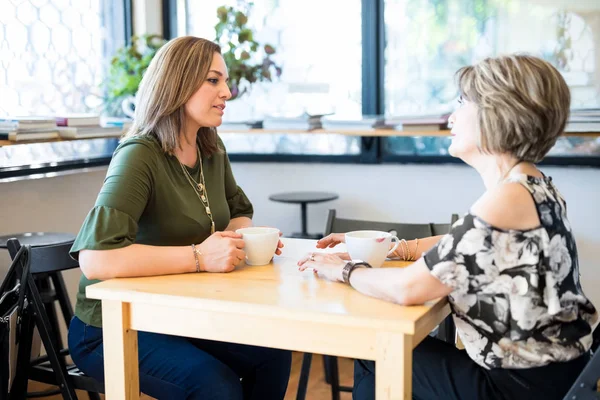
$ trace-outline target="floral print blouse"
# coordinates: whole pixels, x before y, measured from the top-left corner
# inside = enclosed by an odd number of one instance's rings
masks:
[[[542,226],[527,230],[501,230],[469,213],[453,225],[451,232],[443,237],[437,245],[425,254],[424,259],[432,274],[454,291],[448,296],[458,333],[470,357],[481,366],[487,368],[528,368],[575,359],[590,349],[592,341],[592,328],[598,317],[595,308],[585,296],[581,288],[576,245],[566,214],[566,204],[549,177],[538,178],[524,175],[515,175],[506,180],[520,183],[532,194]]]

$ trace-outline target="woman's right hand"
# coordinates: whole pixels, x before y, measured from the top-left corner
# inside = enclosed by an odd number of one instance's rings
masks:
[[[345,243],[345,234],[343,233],[332,233],[323,238],[319,240],[318,241],[316,247],[321,249],[328,248],[332,248],[339,244],[340,243]]]
[[[244,260],[246,255],[243,249],[245,245],[241,234],[229,231],[216,232],[210,236],[203,242],[196,246],[202,254],[199,261],[201,271],[212,272],[232,272],[238,264]]]

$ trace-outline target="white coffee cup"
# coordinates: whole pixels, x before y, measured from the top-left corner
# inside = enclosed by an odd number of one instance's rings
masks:
[[[350,257],[354,260],[358,259],[367,262],[373,267],[377,268],[382,266],[387,256],[392,254],[399,244],[399,239],[395,236],[387,232],[382,231],[363,230],[345,233],[345,237],[346,247]],[[395,240],[395,245],[390,249],[391,242]]]
[[[275,253],[279,239],[279,230],[275,228],[261,227],[250,227],[236,230],[236,233],[242,234],[245,245],[244,250],[246,254],[246,264],[254,266],[265,265],[269,264]]]

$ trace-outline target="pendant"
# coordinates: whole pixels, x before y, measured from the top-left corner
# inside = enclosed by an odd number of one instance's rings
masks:
[[[215,232],[215,225],[214,221],[211,221],[211,234],[214,234]]]

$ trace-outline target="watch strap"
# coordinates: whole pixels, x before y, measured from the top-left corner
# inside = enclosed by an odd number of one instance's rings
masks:
[[[342,271],[342,274],[343,282],[347,284],[350,284],[350,276],[353,271],[357,268],[372,268],[372,267],[369,263],[359,260],[352,260],[347,263],[344,267]]]

